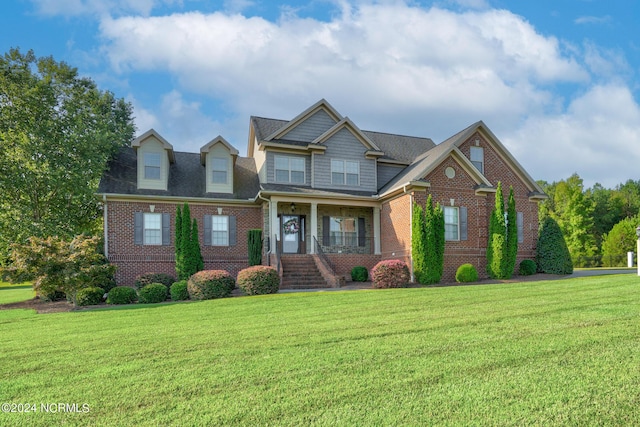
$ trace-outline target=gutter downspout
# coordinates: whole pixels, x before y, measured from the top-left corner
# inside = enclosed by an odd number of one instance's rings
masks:
[[[272,222],[271,219],[271,200],[269,199],[264,198],[261,194],[261,192],[258,192],[257,198],[267,202],[268,204],[269,227],[271,227]],[[267,258],[267,261],[269,266],[271,265],[271,261],[270,256],[271,255],[274,242],[271,242],[270,235],[266,236],[268,237],[270,242],[269,249],[266,254]],[[271,234],[271,229],[269,234]]]
[[[103,221],[104,243],[104,255],[107,260],[108,260],[108,255],[109,251],[108,244],[108,209],[106,201],[106,194],[103,194]]]

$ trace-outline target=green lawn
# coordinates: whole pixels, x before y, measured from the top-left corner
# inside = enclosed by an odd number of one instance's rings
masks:
[[[346,425],[640,425],[640,278],[632,274],[556,281],[457,287],[285,294],[185,303],[40,315],[24,310],[0,310],[0,402],[36,404],[38,413],[0,414],[0,425],[48,426],[53,425]],[[88,404],[86,413],[44,413],[40,403]]]
[[[30,283],[12,284],[0,281],[0,304],[4,304],[28,300],[34,297],[35,294]]]

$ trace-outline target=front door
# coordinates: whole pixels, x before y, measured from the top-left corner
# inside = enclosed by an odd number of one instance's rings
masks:
[[[281,215],[282,245],[282,253],[299,253],[300,243],[300,236],[303,231],[301,225],[301,219],[299,215]]]

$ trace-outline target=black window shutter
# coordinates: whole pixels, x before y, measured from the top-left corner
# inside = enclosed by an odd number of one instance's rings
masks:
[[[460,231],[460,240],[465,242],[468,238],[468,227],[467,208],[465,207],[459,207],[459,211]]]
[[[517,235],[518,243],[522,243],[524,240],[524,229],[523,212],[517,212]]]
[[[162,216],[162,245],[166,245],[164,246],[170,245],[170,214],[168,213],[163,213]]]
[[[323,243],[321,243],[325,246],[331,246],[330,241],[330,217],[328,216],[323,216]]]
[[[366,244],[366,235],[365,222],[365,218],[358,218],[358,246],[363,248]]]
[[[235,246],[237,242],[236,218],[236,217],[237,216],[229,216],[228,218],[229,232],[229,245],[231,246]]]
[[[210,246],[212,245],[211,238],[212,224],[212,220],[211,215],[204,215],[204,245],[206,246]]]
[[[143,212],[134,212],[134,245],[143,245]]]

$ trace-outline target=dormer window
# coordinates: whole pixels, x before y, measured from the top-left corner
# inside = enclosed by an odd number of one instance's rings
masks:
[[[482,147],[472,146],[470,149],[470,159],[473,165],[482,173],[484,173],[484,153]]]
[[[228,180],[228,170],[229,162],[227,158],[213,157],[212,160],[212,177],[211,182],[214,184],[227,184]]]
[[[162,158],[160,153],[144,153],[144,179],[160,180],[161,176],[161,170]]]

